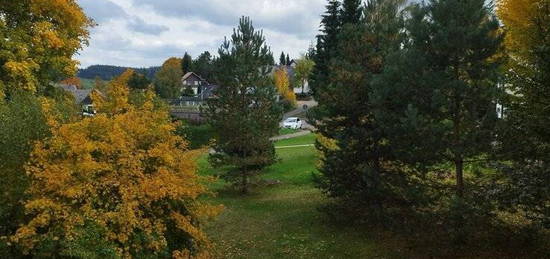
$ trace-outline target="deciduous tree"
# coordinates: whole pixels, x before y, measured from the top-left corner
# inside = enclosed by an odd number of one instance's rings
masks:
[[[306,84],[309,80],[312,74],[315,65],[314,61],[304,56],[302,58],[297,61],[295,69],[295,75],[296,79],[300,84],[302,91],[303,94],[304,92],[304,88]]]
[[[296,105],[296,96],[294,92],[290,87],[290,82],[286,67],[281,67],[277,69],[276,69],[274,73],[274,82],[278,92],[284,99],[292,105]]]
[[[546,228],[550,228],[550,207],[548,203],[550,199],[550,192],[548,186],[550,182],[550,175],[547,168],[550,164],[550,135],[547,130],[550,125],[549,113],[550,109],[550,38],[550,2],[545,0],[499,0],[497,7],[498,14],[503,23],[506,34],[505,46],[510,57],[506,66],[506,77],[503,86],[509,94],[506,98],[501,100],[504,110],[503,122],[498,133],[500,146],[499,158],[505,161],[502,165],[498,183],[494,186],[502,207],[514,212],[518,211]]]
[[[155,76],[154,83],[156,92],[161,98],[170,99],[177,98],[181,93],[182,84],[181,80],[183,75],[181,67],[182,60],[177,58],[170,58],[166,61],[165,61],[161,69]]]
[[[88,41],[88,28],[93,24],[74,0],[22,0],[20,1],[2,1],[0,8],[0,38],[3,39],[0,43],[0,90],[8,94],[13,91],[22,90],[33,92],[44,90],[49,84],[75,74],[77,61],[72,58]]]
[[[76,77],[71,77],[66,79],[60,82],[63,83],[61,84],[76,86],[77,88],[81,88],[82,87],[80,78]]]
[[[175,126],[170,121],[167,111],[154,109],[153,93],[149,92],[147,101],[141,106],[137,107],[128,103],[128,88],[126,83],[132,71],[127,71],[122,77],[116,79],[110,84],[107,96],[96,103],[100,112],[97,116],[68,124],[52,123],[52,137],[36,143],[30,162],[26,168],[32,180],[25,206],[30,220],[20,227],[12,240],[22,246],[26,253],[38,257],[169,257],[186,258],[192,256],[202,257],[208,256],[210,245],[200,226],[201,220],[216,213],[218,209],[197,201],[200,196],[208,194],[202,178],[196,174],[196,153],[187,151],[187,142],[174,134]]]

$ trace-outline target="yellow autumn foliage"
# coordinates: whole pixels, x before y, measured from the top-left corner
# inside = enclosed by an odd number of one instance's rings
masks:
[[[508,50],[516,59],[521,59],[524,61],[529,61],[533,50],[539,47],[545,40],[542,31],[545,30],[547,31],[550,26],[550,17],[548,13],[550,9],[550,1],[546,0],[499,0],[497,4],[497,12],[505,27],[507,33],[505,42]]]
[[[199,225],[203,220],[215,216],[222,208],[199,202],[198,198],[209,193],[205,185],[205,179],[197,174],[196,158],[202,151],[189,151],[185,140],[174,134],[175,127],[166,111],[156,109],[152,103],[155,94],[149,91],[144,105],[137,107],[128,103],[128,88],[125,84],[128,71],[109,85],[108,95],[101,102],[99,115],[76,122],[62,125],[51,122],[53,136],[36,144],[26,169],[32,180],[28,193],[30,198],[25,202],[25,209],[31,219],[12,236],[12,240],[22,246],[27,254],[33,254],[34,250],[43,240],[70,242],[77,240],[81,229],[89,225],[98,226],[102,231],[101,240],[116,247],[116,254],[121,257],[129,258],[145,254],[168,254],[176,258],[210,258],[210,243]],[[45,113],[51,112],[46,102]],[[55,120],[55,116],[47,116],[49,120]],[[173,240],[181,240],[176,245]]]
[[[15,1],[3,1],[0,5],[0,14],[2,14],[0,21],[0,38],[3,39],[0,45],[0,78],[4,85],[0,91],[7,92],[21,90],[33,92],[60,77],[66,77],[74,75],[77,69],[77,62],[72,58],[88,41],[89,34],[88,30],[93,24],[74,0],[19,0]]]
[[[288,74],[286,68],[282,67],[277,69],[276,69],[274,73],[274,79],[275,85],[279,94],[286,100],[290,102],[292,105],[296,105],[297,99],[296,101],[296,96],[294,92],[290,87],[290,83]]]

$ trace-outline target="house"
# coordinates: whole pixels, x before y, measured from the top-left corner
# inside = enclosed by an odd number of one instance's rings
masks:
[[[199,75],[193,72],[188,72],[182,77],[181,82],[182,80],[181,97],[178,99],[173,101],[172,105],[183,106],[199,106],[203,104],[206,100],[214,96],[214,93],[218,86],[211,84]]]
[[[82,114],[85,116],[92,116],[96,113],[93,107],[92,93],[94,92],[99,93],[99,95],[103,96],[103,94],[97,90],[93,89],[79,89],[73,85],[61,85],[60,87],[64,90],[71,94],[75,98],[75,102],[78,106],[82,107]]]
[[[181,92],[185,94],[186,94],[185,90],[191,90],[193,91],[187,94],[192,95],[196,95],[194,96],[201,94],[202,90],[203,90],[202,87],[205,86],[209,85],[209,83],[201,77],[195,73],[193,72],[187,72],[182,78],[182,87],[183,85]]]

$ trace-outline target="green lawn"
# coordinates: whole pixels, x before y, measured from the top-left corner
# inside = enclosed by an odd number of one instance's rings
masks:
[[[356,231],[339,227],[332,227],[325,222],[324,214],[318,211],[318,207],[322,205],[325,201],[324,195],[313,186],[311,174],[315,171],[316,157],[315,147],[282,148],[277,151],[280,161],[268,169],[263,178],[282,181],[279,185],[254,190],[250,195],[243,197],[231,191],[226,191],[224,183],[218,182],[211,186],[218,192],[218,197],[210,199],[213,204],[223,204],[227,209],[214,221],[207,226],[207,231],[221,257],[226,258],[363,258],[381,257],[385,258],[398,256],[398,254],[381,248],[369,233]],[[278,142],[276,146],[284,146],[300,144],[313,144],[315,139],[314,134],[302,137]],[[202,174],[212,174],[216,173],[208,165],[205,159],[201,159],[200,164]]]
[[[300,131],[301,130],[294,129],[284,128],[280,128],[279,133],[279,135],[286,135],[296,133]]]
[[[277,147],[286,146],[277,150],[279,162],[267,169],[262,178],[269,180],[279,180],[280,184],[254,189],[248,196],[242,196],[229,188],[221,179],[211,184],[211,189],[218,193],[216,197],[207,200],[214,204],[224,204],[225,210],[218,218],[206,225],[206,231],[214,244],[218,258],[383,258],[528,258],[515,256],[508,251],[486,249],[480,244],[481,249],[472,248],[454,249],[430,239],[421,238],[427,233],[417,233],[406,237],[397,233],[392,233],[362,226],[338,226],[328,220],[325,214],[317,209],[328,202],[326,196],[315,188],[312,179],[312,173],[316,171],[317,154],[314,146],[302,146],[315,143],[315,134],[311,134],[297,138],[284,140],[275,143]],[[205,175],[215,175],[217,171],[210,167],[205,156],[199,160],[200,172]]]
[[[305,145],[314,144],[315,142],[315,138],[316,138],[314,134],[309,134],[307,135],[298,137],[290,139],[281,140],[277,142],[276,143],[276,147],[279,146],[288,146],[301,145]],[[284,156],[285,152],[279,154],[279,156]],[[314,150],[314,147],[309,149]],[[290,150],[286,152],[292,152]],[[309,165],[312,166],[314,165]]]

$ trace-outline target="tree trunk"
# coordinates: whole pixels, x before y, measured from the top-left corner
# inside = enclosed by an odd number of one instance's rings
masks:
[[[459,198],[463,198],[464,194],[464,189],[463,170],[463,166],[464,162],[462,158],[460,158],[455,161],[456,179],[456,189],[457,195]]]
[[[248,178],[246,174],[244,173],[242,175],[241,188],[241,192],[244,196],[245,195],[249,193],[248,186]]]

